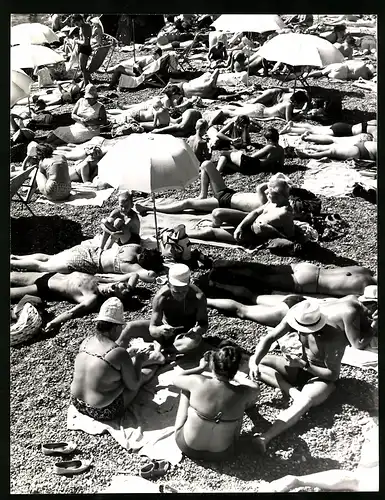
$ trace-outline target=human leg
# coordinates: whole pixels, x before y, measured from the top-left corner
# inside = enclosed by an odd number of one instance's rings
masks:
[[[207,298],[207,305],[220,311],[237,317],[241,319],[253,321],[268,326],[275,327],[283,319],[284,315],[280,310],[284,308],[259,305],[246,305],[231,299],[215,299]],[[224,288],[227,285],[219,284],[218,288]],[[234,290],[237,287],[233,286]],[[232,285],[228,285],[229,288]]]
[[[222,174],[226,166],[234,170],[234,166],[237,167],[235,170],[238,171],[241,164],[242,152],[240,151],[223,151],[218,161],[217,168],[218,172]]]
[[[87,65],[89,57],[90,56],[81,52],[79,54],[79,63],[80,69],[83,75],[84,85],[85,87],[90,81],[90,75],[87,69]]]
[[[189,237],[195,239],[199,239],[205,241],[219,241],[231,243],[235,243],[235,241],[232,232],[224,229],[218,228],[203,228],[205,229],[193,230],[189,230]]]
[[[45,189],[47,181],[47,179],[45,175],[39,170],[38,171],[36,177],[37,188],[41,194],[45,194]]]
[[[214,164],[210,161],[206,161],[201,164],[201,194],[204,189],[207,181],[209,182],[213,191],[215,197],[217,196],[218,192],[223,190],[227,188],[227,187],[221,175],[216,168]]]
[[[25,295],[38,296],[38,292],[37,287],[36,285],[27,285],[29,286],[11,287],[10,290],[10,296],[11,302],[15,302],[21,300]]]
[[[230,225],[236,227],[246,217],[247,213],[239,210],[233,209],[221,208],[217,208],[212,211],[212,227],[219,227],[223,224]]]
[[[307,141],[316,142],[314,143],[324,145],[333,144],[334,140],[332,136],[322,135],[314,133],[306,132],[302,135],[302,140]]]
[[[308,487],[319,488],[323,490],[340,491],[360,491],[359,486],[359,480],[357,471],[352,471],[337,469],[329,470],[302,476],[293,476],[291,475],[285,476],[274,481],[265,486],[261,492],[287,492],[293,489],[301,487]]]
[[[161,213],[181,213],[185,210],[194,210],[200,212],[212,212],[212,210],[218,207],[218,201],[214,198],[198,199],[200,198],[189,198],[184,200],[174,202],[167,205],[157,205],[156,210]],[[152,210],[152,207],[150,205],[140,204],[138,201],[135,205],[136,210],[140,213],[144,213]]]

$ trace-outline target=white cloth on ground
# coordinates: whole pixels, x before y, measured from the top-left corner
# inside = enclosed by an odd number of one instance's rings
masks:
[[[36,201],[40,203],[53,204],[66,204],[76,206],[83,206],[88,205],[101,207],[105,201],[109,198],[114,190],[114,188],[110,188],[99,190],[90,182],[82,183],[71,182],[71,193],[68,199],[64,201],[51,201],[40,195]]]

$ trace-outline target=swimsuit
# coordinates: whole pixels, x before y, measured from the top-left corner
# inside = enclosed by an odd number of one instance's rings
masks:
[[[294,284],[294,289],[295,293],[299,294],[303,294],[310,293],[315,294],[319,293],[318,290],[319,277],[321,268],[317,267],[316,268],[315,283],[307,283],[303,285],[299,284],[295,275],[295,270],[292,275]]]
[[[78,45],[78,52],[79,54],[83,54],[89,56],[92,54],[92,49],[90,45],[82,44],[80,45]]]
[[[58,182],[54,180],[48,179],[45,185],[43,194],[50,200],[57,201],[65,200],[69,198],[71,190],[71,183],[63,182]]]
[[[353,126],[345,123],[338,122],[330,126],[330,128],[333,132],[334,136],[339,137],[353,136],[352,131]]]
[[[219,208],[231,208],[231,200],[233,196],[236,192],[235,190],[228,188],[226,188],[221,190],[216,193],[215,197],[218,201]]]
[[[76,271],[94,275],[95,274],[101,271],[100,260],[100,253],[98,248],[94,247],[81,245],[77,245],[71,249],[62,252],[63,257],[67,264],[67,267],[70,272]]]
[[[94,407],[72,395],[71,398],[71,402],[80,413],[90,416],[90,417],[100,421],[109,421],[121,417],[125,412],[123,393],[121,393],[114,401],[105,407],[99,408]],[[109,349],[102,355],[98,353],[91,352],[86,350],[86,343],[79,351],[98,358],[108,364],[113,369],[119,372],[121,371],[111,364],[105,357],[111,351],[119,347],[116,344]]]
[[[241,154],[240,168],[240,172],[245,175],[249,175],[256,174],[260,165],[260,159],[258,158],[254,158],[245,154]]]
[[[367,149],[364,144],[364,142],[360,142],[354,145],[359,149],[359,159],[366,160],[373,160],[375,159],[373,155]]]
[[[113,272],[119,274],[124,274],[121,270],[121,264],[124,263],[133,264],[132,260],[125,260],[121,258],[121,254],[124,253],[125,249],[123,245],[119,250],[115,256],[113,263]],[[131,238],[129,242],[130,243],[135,243],[140,244],[140,235],[136,234],[132,234]]]
[[[233,455],[235,451],[236,439],[232,442],[228,448],[222,451],[216,452],[205,450],[196,450],[190,447],[186,442],[184,437],[183,426],[175,431],[175,439],[178,446],[185,455],[192,459],[210,461],[223,461],[228,459]],[[203,414],[190,405],[190,407],[200,419],[218,424],[222,422],[237,422],[244,417],[240,417],[236,419],[222,419],[222,412],[219,412],[213,417]]]
[[[289,309],[298,303],[303,302],[301,301],[307,300],[302,296],[299,295],[295,296],[290,296],[284,299],[283,302],[284,303],[289,307]]]
[[[40,298],[44,300],[51,300],[52,298],[52,293],[50,289],[49,290],[48,282],[50,278],[56,274],[57,273],[48,273],[44,275],[35,280],[35,284],[37,288],[38,292]]]

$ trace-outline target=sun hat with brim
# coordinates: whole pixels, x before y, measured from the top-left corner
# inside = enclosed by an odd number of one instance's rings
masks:
[[[286,319],[287,323],[295,330],[304,333],[310,333],[315,332],[323,328],[326,323],[326,317],[320,310],[318,303],[314,301],[306,300],[295,305],[287,312]]]
[[[367,285],[364,290],[364,294],[358,298],[360,302],[371,302],[376,301],[378,300],[377,293],[377,285]]]
[[[117,324],[125,324],[123,316],[124,310],[122,302],[116,297],[111,297],[105,301],[102,305],[100,309],[99,314],[95,321],[104,321]]]
[[[85,88],[84,98],[96,98],[98,97],[98,93],[96,88],[94,85],[90,84],[88,84]]]
[[[170,284],[174,286],[179,286],[181,287],[189,285],[191,272],[188,266],[184,264],[176,264],[170,267],[169,272],[168,279]]]

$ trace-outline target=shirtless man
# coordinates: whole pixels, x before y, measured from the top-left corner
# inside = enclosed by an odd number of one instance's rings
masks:
[[[261,435],[254,435],[254,443],[261,453],[265,452],[270,441],[297,423],[300,418],[311,408],[319,405],[326,401],[334,390],[340,374],[341,362],[345,349],[349,341],[343,328],[334,326],[335,320],[330,319],[320,308],[317,302],[313,300],[306,300],[292,307],[277,327],[260,341],[249,361],[250,376],[254,381],[261,380],[267,384],[280,389],[285,396],[291,396],[293,400],[293,405],[280,413],[275,421],[269,429]],[[267,354],[271,345],[286,334],[297,330],[302,347],[302,354],[298,357],[287,354],[285,357]]]
[[[325,157],[338,160],[359,159],[376,161],[377,157],[377,142],[365,140],[354,144],[346,144],[318,145],[309,145],[304,149],[295,148],[296,155],[300,158],[312,158],[317,159]],[[368,134],[362,134],[362,136],[374,137]],[[338,138],[341,139],[349,139],[347,138]]]
[[[363,349],[369,344],[377,329],[377,300],[375,299],[371,302],[364,295],[358,298],[354,294],[341,298],[313,299],[318,301],[322,312],[327,315],[329,324],[345,332],[350,344],[357,349]],[[302,295],[295,295],[282,296],[276,295],[262,295],[254,296],[255,305],[246,305],[231,299],[207,299],[208,306],[215,308],[225,313],[272,327],[277,326],[284,318],[291,307],[300,302],[306,300]],[[243,292],[242,287],[223,283],[216,286],[220,290],[226,290],[240,298],[239,294]],[[250,291],[247,295],[251,297]]]
[[[320,144],[324,145],[335,144],[339,146],[343,146],[347,147],[352,146],[357,146],[357,144],[367,142],[373,141],[373,135],[369,133],[362,133],[346,137],[336,137],[329,135],[314,134],[308,131],[301,135],[302,140],[308,142],[313,142],[316,144]]]
[[[175,264],[169,269],[168,283],[157,292],[152,302],[152,315],[150,320],[132,321],[126,325],[119,339],[119,346],[128,347],[131,338],[142,337],[146,341],[156,341],[164,349],[184,353],[195,349],[200,343],[204,334],[207,330],[208,326],[207,306],[205,297],[201,290],[190,282],[190,270],[185,264]]]
[[[215,99],[223,89],[219,89],[217,85],[218,75],[219,77],[220,72],[219,68],[212,73],[205,73],[201,76],[188,82],[183,82],[175,84],[182,90],[184,96],[187,97],[198,96],[204,98],[211,99]]]
[[[309,132],[312,134],[324,136],[326,135],[336,137],[348,137],[361,134],[371,134],[377,141],[377,120],[372,120],[359,123],[353,125],[345,123],[339,122],[329,125],[324,126],[320,125],[312,125],[306,122],[294,123],[291,121],[280,131],[280,135],[286,134],[293,135],[300,135]]]
[[[249,155],[245,154],[241,151],[222,151],[218,162],[217,169],[221,174],[227,166],[228,167],[245,175],[250,175],[255,174],[267,168],[276,168],[278,169],[284,166],[284,159],[285,157],[283,148],[279,144],[279,132],[273,127],[267,129],[264,135],[268,145]]]
[[[183,112],[181,117],[174,120],[170,125],[155,129],[151,133],[158,134],[170,134],[176,137],[188,137],[194,133],[196,124],[198,120],[202,118],[202,115],[200,111],[193,109],[188,109]]]
[[[205,137],[208,129],[208,124],[206,120],[200,119],[196,122],[195,130],[196,128],[196,133],[187,140],[187,142],[193,151],[197,158],[200,163],[209,160],[211,157],[211,153],[209,152],[207,140]]]
[[[142,249],[138,244],[130,244],[119,246],[115,245],[109,249],[101,251],[99,246],[90,240],[54,255],[40,253],[24,256],[11,255],[10,262],[11,270],[18,269],[23,269],[31,271],[68,274],[75,271],[90,274],[105,273],[126,274],[132,272],[136,272],[141,280],[149,282],[154,282],[156,275],[154,271],[160,271],[162,268],[161,259],[158,252],[153,250]]]
[[[73,272],[69,274],[33,272],[11,272],[10,279],[11,288],[10,293],[12,302],[20,300],[26,295],[38,296],[43,300],[67,300],[78,304],[69,310],[58,315],[46,325],[46,331],[48,332],[60,327],[63,323],[76,317],[83,316],[97,308],[100,298],[104,299],[114,296],[123,299],[131,294],[138,280],[138,275],[134,273],[128,273],[121,276],[113,275],[103,275],[93,276],[89,274],[78,272]]]
[[[213,263],[216,269],[222,269],[224,280],[228,283],[231,274],[232,283],[236,284],[237,277],[241,285],[245,286],[245,280],[247,280],[247,287],[259,294],[261,290],[280,291],[305,295],[310,294],[319,294],[340,297],[352,294],[358,295],[363,294],[366,286],[377,284],[377,279],[369,269],[358,266],[352,266],[323,269],[313,264],[305,262],[287,265],[267,265],[254,262],[228,261],[220,260]],[[217,275],[216,280],[223,281]]]

